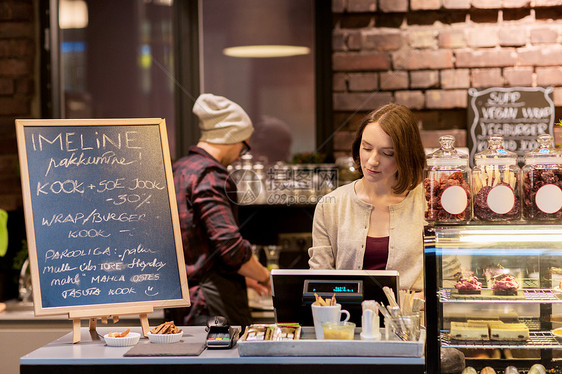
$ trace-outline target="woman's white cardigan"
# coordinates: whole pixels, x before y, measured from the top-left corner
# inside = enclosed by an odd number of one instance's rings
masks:
[[[362,269],[367,235],[370,217],[373,206],[360,200],[355,191],[356,180],[349,184],[340,187],[322,198],[318,203],[315,210],[312,235],[313,243],[309,251],[309,265],[311,269],[342,269],[353,270]],[[400,289],[423,290],[423,238],[425,202],[422,184],[411,190],[403,201],[390,207],[390,224],[389,251],[386,269],[399,271]]]

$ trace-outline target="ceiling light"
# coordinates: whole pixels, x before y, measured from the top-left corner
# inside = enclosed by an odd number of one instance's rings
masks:
[[[248,45],[246,46],[238,46],[226,48],[222,51],[226,56],[242,58],[263,58],[282,57],[286,57],[302,55],[306,55],[310,53],[310,48],[301,46],[281,45]]]
[[[87,27],[88,23],[88,10],[86,2],[82,0],[61,0],[59,6],[59,27],[62,29],[79,29]]]
[[[288,1],[272,0],[236,0],[237,6],[233,8],[224,23],[229,31],[224,37],[223,54],[227,56],[241,58],[269,58],[307,55],[311,53],[310,45],[303,41],[307,35],[299,21],[299,16],[302,11],[298,4],[299,0]]]

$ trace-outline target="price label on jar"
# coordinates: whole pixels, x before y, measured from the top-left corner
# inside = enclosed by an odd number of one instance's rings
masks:
[[[451,214],[459,214],[465,211],[467,207],[468,203],[468,198],[466,192],[464,188],[460,186],[451,186],[444,190],[441,197],[441,204],[444,210]]]
[[[562,190],[557,185],[549,184],[543,186],[537,191],[535,199],[536,204],[539,209],[545,213],[550,214],[555,213],[562,208]]]
[[[500,214],[505,214],[509,212],[513,209],[515,202],[515,196],[512,189],[505,185],[500,185],[491,189],[488,195],[487,200],[488,207],[495,213]]]

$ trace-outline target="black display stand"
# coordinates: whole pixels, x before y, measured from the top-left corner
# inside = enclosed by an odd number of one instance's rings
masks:
[[[436,232],[440,228],[429,224],[424,231],[424,257],[426,312],[426,373],[441,373],[441,340],[443,305],[439,300],[439,293],[438,280],[442,278],[442,256],[437,256],[436,239]],[[512,364],[520,369],[525,366],[527,370],[533,364],[540,363],[548,369],[553,366],[553,348],[540,348],[540,360],[510,359],[474,359],[466,358],[466,366],[471,366],[478,370],[486,366],[497,367],[500,360],[502,369]],[[550,271],[553,259],[543,255],[540,259],[539,268],[539,289],[551,289]],[[540,303],[539,308],[540,331],[548,331],[552,329],[550,318],[552,311],[552,303]],[[512,226],[528,225],[526,221],[511,222]],[[485,223],[474,222],[466,225],[476,226],[485,225]],[[452,226],[463,226],[458,224],[443,225],[441,227]]]

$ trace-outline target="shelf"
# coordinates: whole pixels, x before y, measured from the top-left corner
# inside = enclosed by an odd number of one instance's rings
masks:
[[[562,303],[561,293],[550,289],[522,289],[519,291],[523,291],[524,298],[518,299],[506,297],[505,299],[500,297],[494,298],[487,298],[484,296],[476,296],[469,298],[455,298],[451,296],[451,289],[439,289],[437,295],[440,303],[539,303]]]
[[[539,318],[521,317],[519,317],[518,320],[519,323],[524,323],[529,329],[531,331],[536,330],[534,331],[539,331],[541,328],[541,323]]]
[[[550,331],[531,331],[529,334],[529,339],[525,342],[499,341],[458,341],[449,339],[449,331],[441,331],[440,339],[442,347],[461,348],[489,349],[500,348],[525,349],[562,349],[562,344],[559,343]]]

